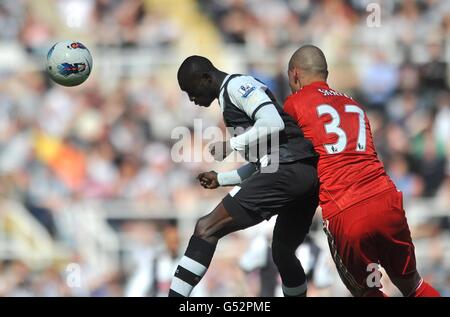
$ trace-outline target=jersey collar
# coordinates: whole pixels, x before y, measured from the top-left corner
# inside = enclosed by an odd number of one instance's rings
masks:
[[[328,84],[324,81],[318,81],[314,82],[310,84],[303,87],[302,88],[301,90],[307,88],[329,88]]]
[[[224,88],[225,83],[228,81],[228,80],[231,75],[232,74],[228,74],[224,79],[221,84],[219,92],[220,91]]]

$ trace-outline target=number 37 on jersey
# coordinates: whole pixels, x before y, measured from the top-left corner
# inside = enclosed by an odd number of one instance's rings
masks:
[[[330,121],[324,124],[325,133],[327,134],[326,140],[334,139],[332,140],[338,139],[334,142],[322,144],[328,154],[336,154],[348,151],[365,152],[367,142],[365,113],[359,106],[350,104],[343,107],[343,111],[338,112],[336,108],[327,104],[322,104],[316,107],[319,119],[324,116],[328,115],[331,119]],[[332,135],[338,136],[333,139]]]

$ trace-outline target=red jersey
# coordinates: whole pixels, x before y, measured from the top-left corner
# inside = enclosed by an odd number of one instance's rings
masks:
[[[324,219],[328,219],[353,205],[381,192],[396,187],[385,172],[383,164],[379,161],[374,146],[368,119],[362,107],[354,100],[345,94],[334,91],[324,82],[314,82],[288,97],[285,103],[284,110],[294,118],[303,131],[306,138],[311,139],[315,150],[319,155],[318,172],[320,183],[320,202]]]

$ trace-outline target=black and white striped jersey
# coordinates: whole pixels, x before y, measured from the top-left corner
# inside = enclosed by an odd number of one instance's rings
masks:
[[[259,152],[260,145],[258,145],[258,160],[265,155],[277,152],[279,163],[286,163],[317,156],[313,149],[312,143],[304,137],[303,133],[296,123],[293,118],[283,111],[283,107],[279,104],[272,93],[265,84],[250,76],[234,74],[226,77],[221,86],[219,97],[219,104],[223,113],[224,122],[227,127],[232,129],[233,136],[242,133],[253,126],[255,122],[255,114],[263,107],[267,105],[273,104],[277,110],[284,123],[285,127],[279,134],[278,147],[272,146],[270,138],[264,148],[267,149],[267,153]],[[254,157],[249,157],[248,153],[250,149],[246,149],[244,155],[247,160],[251,161],[255,161]],[[241,132],[236,134],[237,128]]]

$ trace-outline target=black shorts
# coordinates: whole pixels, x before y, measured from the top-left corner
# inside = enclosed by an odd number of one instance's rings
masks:
[[[227,196],[222,201],[225,208],[236,221],[242,224],[249,225],[270,219],[274,214],[296,214],[296,219],[300,216],[304,217],[310,223],[318,204],[318,194],[319,184],[316,166],[316,159],[307,159],[289,163],[280,163],[278,170],[273,173],[258,173],[248,178],[241,184],[233,188]]]

